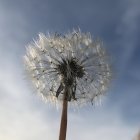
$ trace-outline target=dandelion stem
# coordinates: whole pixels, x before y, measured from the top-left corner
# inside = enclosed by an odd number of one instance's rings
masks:
[[[64,94],[63,103],[62,109],[61,122],[60,127],[59,140],[66,140],[66,136],[67,126],[67,114],[68,102],[65,98],[66,94],[67,93]]]

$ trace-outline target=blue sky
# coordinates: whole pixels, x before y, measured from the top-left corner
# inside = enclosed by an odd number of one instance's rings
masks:
[[[89,106],[82,108],[77,111],[69,110],[69,118],[67,139],[91,140],[95,139],[114,140],[131,140],[140,128],[140,73],[140,43],[139,39],[140,33],[140,0],[72,0],[68,1],[64,0],[12,0],[0,0],[0,67],[1,65],[0,74],[0,140],[47,140],[53,140],[58,139],[59,131],[59,127],[61,111],[41,101],[41,100],[30,87],[29,84],[25,78],[25,74],[23,66],[22,58],[25,53],[25,47],[33,38],[37,38],[38,33],[56,32],[65,33],[68,31],[79,27],[84,32],[90,32],[94,37],[101,38],[104,42],[106,48],[111,56],[111,60],[113,68],[113,75],[112,85],[108,92],[107,96],[102,100],[102,105],[97,107]]]

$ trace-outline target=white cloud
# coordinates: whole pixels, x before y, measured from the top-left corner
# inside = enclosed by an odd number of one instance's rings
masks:
[[[139,28],[138,20],[140,15],[140,11],[139,6],[140,2],[139,0],[135,0],[133,1],[130,0],[126,1],[121,1],[121,4],[124,11],[121,17],[120,23],[116,31],[121,38],[119,45],[120,45],[123,51],[123,54],[121,60],[121,65],[120,67],[123,71],[128,64],[129,66],[129,62],[134,54],[134,52],[137,46],[136,45],[136,39],[138,38],[137,33],[137,32]]]
[[[102,140],[102,139],[107,140],[127,140],[131,140],[136,132],[137,132],[138,128],[130,125],[127,125],[120,116],[119,112],[118,112],[111,110],[102,110],[101,108],[97,108],[96,111],[92,110],[93,112],[90,111],[90,114],[88,111],[84,111],[84,113],[80,114],[75,113],[77,114],[71,113],[69,116],[69,122],[68,127],[69,125],[68,132],[68,138],[71,139],[77,139],[84,140],[86,139],[91,140],[95,139]],[[74,119],[71,118],[76,118]]]
[[[3,83],[1,80],[0,95],[3,98],[0,98],[0,139],[5,140],[10,140],[8,139],[15,140],[37,140],[41,138],[42,140],[51,139],[56,139],[56,135],[51,134],[53,133],[52,129],[57,129],[54,127],[58,126],[56,121],[57,119],[52,122],[49,121],[52,119],[45,119],[48,117],[52,118],[51,117],[51,112],[52,111],[48,112],[46,108],[44,108],[44,110],[37,106],[41,106],[41,102],[36,100],[38,99],[33,96],[31,96],[31,94],[27,88],[25,84],[25,82],[22,78],[23,74],[19,76],[20,72],[17,67],[19,67],[19,65],[18,65],[13,62],[12,63],[13,69],[11,69],[11,60],[9,64],[9,65],[8,69],[4,71],[0,69],[0,80],[4,79]],[[50,115],[45,116],[45,112],[50,113],[48,114]]]

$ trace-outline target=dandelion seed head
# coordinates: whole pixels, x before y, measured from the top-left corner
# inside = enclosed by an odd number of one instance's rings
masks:
[[[42,98],[52,103],[57,103],[62,101],[64,96],[64,92],[68,92],[64,99],[70,102],[70,104],[84,104],[88,102],[93,103],[96,99],[104,94],[110,82],[111,76],[111,70],[109,65],[108,58],[104,49],[103,48],[103,42],[92,39],[90,33],[83,33],[79,30],[68,33],[64,36],[60,34],[55,34],[47,36],[41,33],[39,34],[39,38],[32,43],[28,45],[26,49],[28,51],[24,57],[24,61],[28,74],[32,81],[35,87]]]

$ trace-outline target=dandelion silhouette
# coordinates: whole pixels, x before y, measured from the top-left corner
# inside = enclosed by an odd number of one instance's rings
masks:
[[[24,57],[26,67],[28,74],[39,93],[46,101],[50,101],[51,103],[55,103],[62,102],[63,104],[62,115],[61,120],[59,140],[66,140],[67,120],[67,110],[68,104],[82,104],[91,102],[93,104],[95,100],[99,97],[104,94],[109,84],[111,77],[111,72],[106,53],[102,46],[104,46],[102,42],[97,40],[93,40],[90,33],[83,33],[79,30],[75,31],[68,33],[64,36],[56,33],[52,35],[45,36],[43,33],[39,34],[39,39],[28,45],[27,49],[27,53]]]

